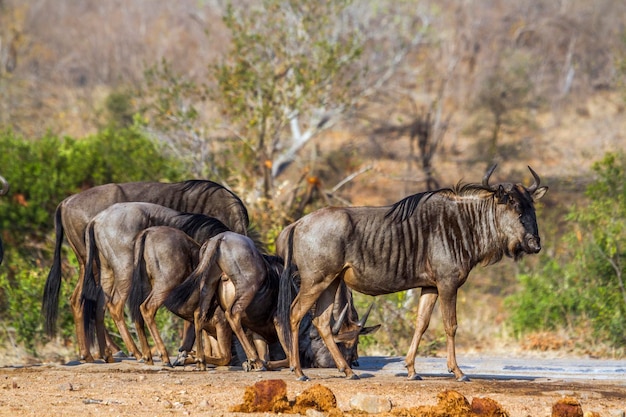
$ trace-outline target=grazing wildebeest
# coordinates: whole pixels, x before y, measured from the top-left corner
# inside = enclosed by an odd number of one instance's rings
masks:
[[[183,212],[200,213],[219,219],[232,230],[246,235],[249,222],[248,214],[243,202],[232,192],[214,181],[191,180],[177,183],[141,182],[100,185],[68,197],[58,205],[55,214],[56,242],[53,263],[46,281],[43,297],[42,310],[45,320],[45,330],[51,336],[55,334],[58,311],[58,302],[62,276],[61,265],[61,250],[64,233],[70,246],[76,255],[79,266],[79,279],[70,299],[81,358],[89,362],[93,361],[93,357],[87,348],[80,300],[86,259],[85,230],[88,223],[94,216],[114,203],[140,201],[158,204]],[[107,333],[107,342],[111,342]]]
[[[539,187],[540,178],[529,166],[535,182],[527,188],[520,184],[503,183],[492,186],[488,183],[495,165],[485,175],[481,184],[458,185],[454,188],[416,194],[405,198],[391,206],[379,207],[323,208],[305,216],[283,231],[277,242],[277,254],[285,259],[285,268],[281,282],[279,310],[285,341],[290,346],[289,363],[299,379],[306,379],[299,364],[297,330],[304,315],[317,302],[313,321],[339,368],[350,378],[357,378],[337,348],[331,336],[329,321],[335,290],[342,280],[352,289],[373,296],[421,287],[416,328],[406,359],[409,379],[418,379],[414,365],[418,345],[428,325],[437,298],[441,297],[441,308],[447,340],[448,369],[459,380],[468,380],[457,364],[455,351],[457,289],[465,282],[470,271],[478,264],[492,264],[501,260],[504,255],[518,259],[525,253],[532,254],[541,250],[534,203],[546,193],[548,187]],[[290,266],[293,262],[300,275],[300,290],[294,301],[290,302]]]
[[[205,320],[211,316],[211,304],[216,297],[247,357],[246,367],[260,369],[265,367],[276,368],[288,365],[280,360],[267,363],[270,359],[265,349],[263,355],[259,352],[267,345],[277,342],[283,332],[279,330],[276,307],[283,262],[281,258],[260,253],[252,240],[247,237],[231,232],[226,232],[212,238],[202,246],[198,265],[184,283],[174,289],[166,299],[165,304],[172,311],[188,303],[189,298],[200,293],[200,302],[196,317],[196,329],[200,328]],[[364,328],[367,315],[360,322],[352,321],[351,332],[345,329],[345,320],[349,307],[354,307],[347,287],[337,303],[344,310],[333,327],[332,333],[337,342],[343,342],[344,338],[350,341],[349,345],[341,345],[345,355],[353,360],[358,359],[356,343],[359,334],[366,334],[376,330],[379,326]],[[329,366],[330,356],[324,344],[311,344],[300,345],[300,352],[310,366]],[[252,346],[244,331],[244,327],[253,333],[256,347]],[[202,352],[201,343],[196,350]],[[200,368],[204,366],[200,356]]]
[[[132,281],[135,237],[143,230],[152,226],[170,226],[180,229],[196,241],[203,242],[211,237],[228,230],[224,224],[215,218],[206,216],[202,214],[184,213],[156,204],[141,202],[131,202],[115,204],[97,214],[87,225],[85,241],[87,248],[87,254],[83,290],[83,312],[86,326],[95,319],[100,353],[110,360],[110,353],[102,349],[104,342],[104,303],[108,309],[129,351],[139,360],[143,358],[132,338],[124,321],[124,308],[129,294]],[[149,353],[148,344],[143,331],[139,333],[143,351]],[[105,303],[99,299],[100,293],[97,288],[101,288]],[[99,283],[96,282],[95,269],[99,270]],[[143,320],[135,323],[138,328],[143,327]]]
[[[7,180],[4,177],[0,176],[0,183],[2,184],[2,188],[0,190],[0,197],[1,195],[5,195],[8,193],[9,189],[9,184]],[[3,258],[3,246],[1,238],[0,240],[0,265],[2,264]]]
[[[200,299],[195,317],[196,341],[200,370],[205,367],[202,344],[198,333],[212,314],[211,305],[216,297],[224,312],[227,320],[242,346],[248,359],[250,368],[265,369],[265,364],[258,356],[257,351],[246,335],[243,326],[252,330],[267,341],[273,335],[277,335],[273,318],[275,310],[275,302],[278,296],[278,278],[282,270],[283,259],[260,254],[251,238],[232,232],[224,232],[205,242],[202,246],[198,265],[183,284],[175,288],[166,299],[165,305],[171,310],[177,309],[188,302],[190,296],[199,293]],[[277,279],[270,279],[271,274]]]
[[[135,241],[133,274],[131,290],[128,300],[128,304],[132,319],[135,323],[142,317],[151,334],[163,363],[167,366],[171,366],[170,359],[155,320],[156,313],[163,304],[168,294],[178,285],[182,283],[198,264],[200,245],[181,230],[166,226],[154,226],[140,232]],[[231,349],[232,331],[227,322],[222,309],[218,306],[213,315],[203,329],[216,340],[217,348],[212,350],[211,356],[206,358],[207,363],[220,366],[229,364],[231,357]],[[194,313],[198,306],[200,291],[187,302],[172,312],[192,324],[194,319]],[[175,364],[179,364],[191,349],[195,340],[194,326],[186,325],[183,342],[179,350],[180,354]],[[148,364],[153,362],[150,352],[143,352]],[[144,331],[142,326],[137,331]]]

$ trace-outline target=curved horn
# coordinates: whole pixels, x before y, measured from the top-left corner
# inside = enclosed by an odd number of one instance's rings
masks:
[[[540,179],[537,173],[529,166],[528,167],[534,179],[534,181],[532,185],[528,188],[528,192],[531,194],[533,194],[537,189],[540,183]]]
[[[367,321],[367,319],[374,305],[374,303],[371,303],[368,309],[362,318],[360,319],[358,323],[357,323],[360,328],[364,327]]]
[[[497,166],[497,163],[490,167],[484,176],[482,181],[482,185],[486,188],[491,189],[491,185],[490,187],[489,182],[490,177],[495,170]]]
[[[4,195],[8,193],[9,189],[9,184],[7,180],[4,177],[0,176],[0,183],[2,184],[2,188],[0,191],[0,195]]]
[[[332,334],[336,336],[339,332],[347,315],[349,304],[347,303],[341,313],[339,317],[335,323],[332,329]]]

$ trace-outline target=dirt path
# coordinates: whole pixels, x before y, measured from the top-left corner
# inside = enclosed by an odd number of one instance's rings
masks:
[[[288,399],[292,400],[301,392],[317,384],[327,387],[335,394],[338,408],[345,412],[351,410],[350,401],[357,393],[373,394],[390,400],[395,411],[405,408],[437,404],[437,394],[447,390],[457,391],[471,401],[476,397],[487,397],[496,401],[512,416],[549,416],[553,405],[564,397],[573,397],[580,402],[585,412],[596,411],[600,416],[615,417],[617,411],[626,409],[626,381],[603,381],[581,380],[571,381],[542,379],[526,380],[474,379],[468,383],[460,383],[447,376],[426,377],[421,381],[408,381],[401,375],[377,370],[361,372],[361,379],[354,381],[344,379],[335,369],[310,369],[305,372],[312,379],[307,382],[298,382],[288,370],[246,373],[237,368],[220,368],[202,372],[194,371],[192,366],[172,370],[140,364],[133,361],[123,361],[113,364],[82,364],[74,366],[51,364],[23,367],[0,367],[0,415],[64,416],[85,415],[146,416],[189,415],[218,415],[222,416],[251,415],[230,412],[232,406],[242,403],[245,390],[260,380],[281,379],[286,382]]]

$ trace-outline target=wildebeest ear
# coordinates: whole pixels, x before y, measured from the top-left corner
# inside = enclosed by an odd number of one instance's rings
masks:
[[[352,330],[350,331],[342,332],[337,334],[333,334],[333,340],[337,343],[343,343],[354,342],[357,340],[360,333],[359,330]]]
[[[366,327],[362,328],[359,334],[360,335],[364,335],[371,334],[377,331],[381,326],[379,323],[378,325]]]
[[[543,187],[539,187],[532,195],[533,201],[536,201],[543,197],[548,190],[548,187],[546,186],[541,186]]]
[[[498,185],[496,192],[495,190],[495,195],[498,204],[507,204],[509,197],[508,193],[507,193],[502,185]]]

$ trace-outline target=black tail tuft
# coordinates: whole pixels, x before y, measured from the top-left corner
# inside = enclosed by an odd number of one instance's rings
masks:
[[[170,311],[175,312],[181,309],[188,301],[194,292],[198,290],[202,276],[202,275],[194,271],[185,281],[173,289],[168,295],[164,303],[164,304]]]
[[[292,262],[293,236],[295,229],[293,226],[289,232],[286,253],[284,257],[284,267],[281,275],[277,309],[278,320],[282,331],[282,336],[288,350],[291,350],[291,332],[290,315],[291,305],[294,298],[293,289],[293,267]]]
[[[91,221],[87,228],[87,237],[86,241],[87,247],[87,260],[85,266],[85,270],[83,282],[83,287],[81,299],[83,310],[85,333],[87,337],[93,339],[93,323],[95,323],[97,303],[98,299],[101,295],[101,287],[96,283],[95,270],[99,268],[99,259],[98,250],[95,242],[94,229],[94,225]]]
[[[42,307],[41,312],[44,319],[44,328],[46,333],[52,338],[56,333],[56,325],[58,314],[59,297],[62,277],[61,260],[61,252],[64,235],[64,231],[62,221],[62,209],[60,204],[55,211],[55,227],[56,237],[53,264],[49,272],[44,289]]]
[[[140,308],[141,304],[146,300],[149,291],[147,281],[147,274],[144,257],[144,252],[146,236],[146,232],[144,230],[137,238],[135,242],[133,273],[131,284],[131,288],[128,300],[128,305],[130,312],[131,318],[134,322],[142,319]]]

